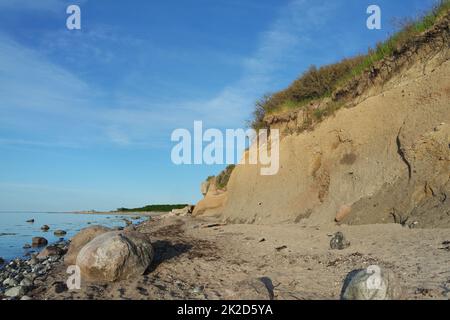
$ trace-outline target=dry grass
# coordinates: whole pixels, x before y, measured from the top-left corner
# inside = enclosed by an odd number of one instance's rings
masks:
[[[266,116],[285,112],[291,110],[303,108],[314,101],[323,99],[332,95],[335,90],[345,85],[379,62],[387,57],[392,56],[395,51],[404,46],[416,36],[432,27],[440,17],[444,15],[450,11],[450,0],[441,0],[430,12],[414,20],[409,20],[402,22],[400,31],[395,34],[384,42],[377,44],[376,48],[370,49],[366,55],[343,60],[337,63],[331,65],[327,65],[319,68],[312,66],[286,89],[273,94],[264,96],[261,100],[257,101],[253,115],[253,119],[249,124],[255,129],[259,129],[267,127],[265,120]],[[344,104],[336,101],[328,104],[324,107],[313,111],[313,116],[318,121],[332,114]]]

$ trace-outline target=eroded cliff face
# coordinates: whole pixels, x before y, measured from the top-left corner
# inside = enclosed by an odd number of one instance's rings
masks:
[[[227,189],[227,199],[221,207],[216,207],[214,212],[228,222],[254,223],[272,223],[295,222],[306,219],[313,224],[339,223],[358,224],[398,222],[413,227],[450,227],[450,77],[449,42],[436,41],[429,43],[425,41],[409,55],[402,66],[397,68],[395,74],[388,77],[380,73],[372,81],[373,85],[361,91],[343,108],[334,115],[315,125],[313,130],[292,134],[301,125],[295,117],[288,116],[272,123],[271,127],[280,129],[293,128],[283,138],[280,144],[280,170],[276,176],[261,176],[258,165],[238,165],[231,176]],[[376,81],[381,75],[385,81]]]

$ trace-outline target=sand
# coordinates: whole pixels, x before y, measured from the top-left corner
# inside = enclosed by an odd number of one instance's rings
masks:
[[[339,299],[343,281],[348,273],[355,269],[376,265],[391,269],[398,277],[404,292],[403,299],[448,299],[450,290],[450,249],[444,242],[450,240],[450,229],[409,229],[396,224],[381,225],[316,227],[304,224],[264,225],[233,224],[225,225],[211,218],[171,217],[147,221],[138,227],[139,231],[150,234],[156,251],[156,259],[146,274],[131,280],[112,283],[90,283],[82,281],[82,290],[60,292],[61,283],[65,283],[67,276],[62,265],[54,269],[32,294],[33,299],[263,299]],[[351,243],[350,247],[341,251],[331,250],[329,246],[330,236],[340,230]],[[268,285],[261,290],[259,278],[263,278]]]

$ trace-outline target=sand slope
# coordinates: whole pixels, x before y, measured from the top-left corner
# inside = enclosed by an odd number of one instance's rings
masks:
[[[274,176],[260,176],[258,167],[250,165],[239,165],[234,171],[228,185],[228,198],[221,212],[221,217],[226,221],[250,223],[272,223],[297,222],[307,217],[313,223],[327,224],[333,222],[338,212],[346,212],[343,222],[354,224],[398,222],[418,227],[450,227],[450,81],[449,44],[431,53],[427,53],[385,83],[371,88],[354,107],[341,110],[315,127],[312,131],[284,137],[280,145],[280,172]]]

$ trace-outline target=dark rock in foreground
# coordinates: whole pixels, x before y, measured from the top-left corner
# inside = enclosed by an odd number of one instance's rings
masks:
[[[350,242],[346,240],[342,232],[337,232],[332,238],[330,242],[330,248],[334,250],[342,250],[350,246]]]

